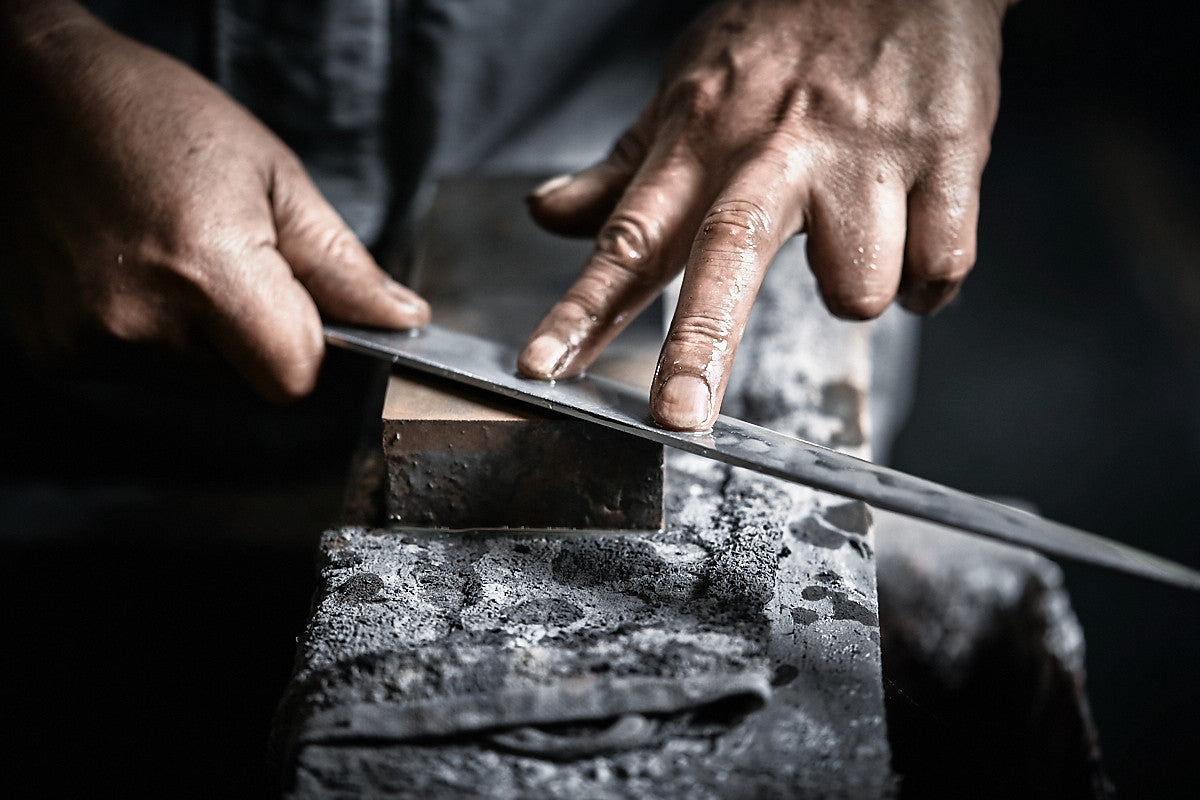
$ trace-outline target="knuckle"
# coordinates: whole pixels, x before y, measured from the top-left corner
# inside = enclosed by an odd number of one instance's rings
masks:
[[[731,200],[718,203],[706,215],[701,226],[704,243],[711,249],[753,252],[773,235],[773,220],[761,205],[748,200]]]
[[[965,247],[948,249],[922,249],[908,254],[905,260],[905,270],[925,281],[961,282],[973,268],[975,257],[974,249]]]
[[[635,275],[642,275],[649,269],[662,245],[662,234],[658,225],[638,213],[618,212],[605,223],[596,239],[595,260]]]
[[[864,84],[847,81],[829,72],[828,68],[816,67],[805,79],[790,86],[779,102],[775,115],[776,122],[806,125],[813,123],[849,130],[862,130],[872,126],[879,127],[890,119],[888,104],[879,102]]]
[[[999,97],[998,86],[993,78],[982,82],[945,81],[942,85],[935,102],[930,106],[936,120],[940,120],[946,130],[956,132],[963,136],[973,136],[982,131],[989,131],[995,120]]]
[[[569,289],[560,300],[556,302],[547,316],[563,329],[574,331],[593,326],[599,322],[603,301],[592,286],[586,285],[581,281]]]
[[[853,240],[835,236],[809,236],[809,258],[811,270],[815,273],[822,298],[829,311],[839,318],[851,320],[868,320],[879,316],[893,300],[902,274],[901,256],[888,246],[861,244],[854,247]],[[870,241],[875,236],[868,234],[865,240]]]
[[[695,346],[723,351],[728,347],[736,327],[734,321],[727,316],[719,314],[711,314],[700,311],[693,311],[677,317],[672,324],[666,340],[668,345]]]
[[[358,240],[350,230],[342,225],[333,225],[318,238],[321,243],[322,252],[331,264],[340,264],[351,258],[355,251],[359,246]]]
[[[354,234],[338,220],[332,221],[316,209],[310,209],[297,222],[292,232],[293,242],[311,243],[312,252],[307,253],[308,258],[316,263],[334,266],[344,263],[356,255],[355,251],[360,245]]]
[[[924,113],[908,118],[905,129],[911,140],[926,143],[926,148],[938,154],[940,161],[955,154],[971,155],[972,160],[985,161],[991,145],[991,133],[996,117],[995,103],[970,87],[954,85],[946,87],[934,97],[927,100]]]
[[[710,69],[694,72],[682,77],[671,86],[664,98],[666,107],[682,117],[689,128],[708,125],[729,90],[729,77],[724,69]]]
[[[909,311],[920,314],[928,314],[946,305],[958,293],[962,280],[938,280],[904,279],[898,294],[898,303]]]

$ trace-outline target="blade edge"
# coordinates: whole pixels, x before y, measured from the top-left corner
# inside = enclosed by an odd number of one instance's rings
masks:
[[[325,325],[326,338],[330,343],[391,360],[398,364],[600,424],[688,452],[867,503],[875,507],[1059,557],[1103,567],[1193,590],[1200,590],[1200,571],[1129,546],[1014,508],[851,456],[832,449],[720,414],[710,432],[691,434],[659,428],[650,417],[645,396],[628,386],[593,375],[558,383],[522,379],[515,373],[516,351],[498,343],[431,325],[419,332],[384,331]]]

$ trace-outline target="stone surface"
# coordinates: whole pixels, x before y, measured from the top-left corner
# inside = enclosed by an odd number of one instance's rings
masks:
[[[310,623],[300,641],[297,668],[277,718],[274,747],[287,797],[357,796],[418,797],[886,797],[894,789],[885,729],[870,513],[862,505],[671,450],[667,463],[665,528],[649,533],[459,532],[353,525],[328,531],[321,546],[321,578]],[[863,455],[870,441],[866,402],[870,327],[832,320],[818,299],[797,241],[768,274],[726,401],[727,411]]]
[[[888,720],[896,770],[902,774],[903,797],[1105,798],[1111,795],[1085,690],[1084,633],[1072,609],[1059,566],[1035,553],[881,511],[877,516],[878,569],[885,679],[889,687]]]
[[[657,530],[663,527],[663,446],[616,431],[414,373],[391,375],[382,415],[382,443],[387,478],[386,511],[389,520],[401,525],[442,528],[542,528],[628,530]]]

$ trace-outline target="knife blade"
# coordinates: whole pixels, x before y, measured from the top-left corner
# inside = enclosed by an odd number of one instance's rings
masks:
[[[1038,551],[1042,554],[1115,570],[1192,590],[1200,590],[1200,571],[1126,545],[1045,518],[721,414],[710,430],[699,434],[662,429],[652,421],[645,393],[600,376],[586,375],[566,381],[548,382],[521,378],[516,372],[517,350],[497,342],[431,325],[419,331],[390,331],[326,324],[324,330],[327,343],[384,359],[403,366],[602,425],[704,457],[865,502],[871,506]]]

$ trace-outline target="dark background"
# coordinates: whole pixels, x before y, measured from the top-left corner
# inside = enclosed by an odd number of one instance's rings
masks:
[[[924,325],[916,402],[891,458],[897,467],[971,491],[1026,499],[1051,517],[1200,567],[1200,166],[1200,66],[1193,29],[1171,3],[1026,2],[1012,10],[1006,24],[1001,111],[983,184],[978,265],[954,304]],[[1200,797],[1195,757],[1200,751],[1200,597],[1095,569],[1065,565],[1067,583],[1087,640],[1088,687],[1108,771],[1121,798]]]
[[[351,450],[360,437],[361,401],[376,377],[352,359],[335,354],[317,396],[284,413],[265,415],[239,387],[205,388],[164,364],[116,376],[100,394],[86,376],[67,385],[42,379],[8,357],[0,397],[0,602],[3,606],[3,784],[9,796],[244,796],[265,789],[263,758],[270,716],[286,681],[311,594],[315,536],[334,519]],[[957,302],[924,325],[916,404],[893,453],[896,466],[969,490],[1026,499],[1054,518],[1200,566],[1200,284],[1197,181],[1198,71],[1193,33],[1173,4],[1025,0],[1008,17],[1001,114],[985,179],[978,266]],[[1122,797],[1192,797],[1198,792],[1200,601],[1191,594],[1068,564],[1067,581],[1088,641],[1089,690],[1109,772]],[[176,387],[146,394],[145,384]]]

